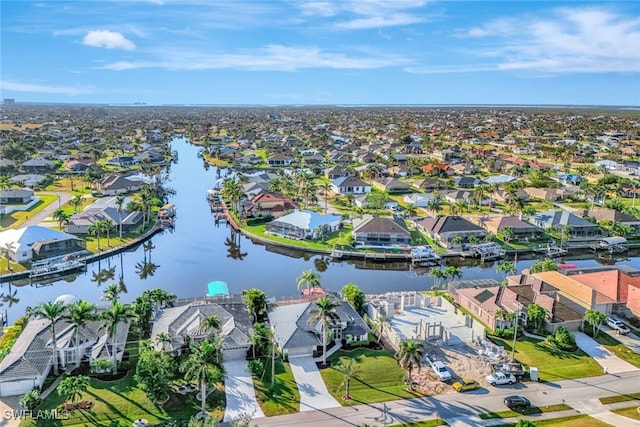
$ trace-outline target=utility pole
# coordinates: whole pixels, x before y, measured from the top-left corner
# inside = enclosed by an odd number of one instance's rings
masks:
[[[515,361],[515,351],[517,335],[518,324],[520,315],[520,308],[518,308],[516,315],[514,331],[513,343],[512,348],[512,353],[511,358],[512,362]]]
[[[273,389],[275,378],[275,335],[272,331],[272,353],[271,374],[271,386]]]

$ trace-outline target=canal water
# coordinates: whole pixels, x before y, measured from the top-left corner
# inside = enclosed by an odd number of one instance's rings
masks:
[[[231,230],[226,224],[216,224],[206,201],[206,194],[224,172],[214,167],[206,167],[202,159],[197,156],[198,148],[179,138],[172,141],[172,149],[178,152],[178,162],[171,165],[168,184],[176,193],[169,199],[177,208],[175,227],[172,231],[166,230],[150,239],[151,245],[141,245],[129,251],[88,265],[86,272],[45,284],[27,284],[22,286],[2,284],[2,292],[15,292],[19,301],[10,307],[4,306],[10,322],[23,315],[26,307],[33,306],[42,301],[51,301],[63,294],[71,294],[97,304],[101,304],[102,290],[110,283],[117,283],[121,274],[128,291],[120,297],[123,302],[130,302],[145,290],[158,287],[174,293],[180,297],[197,297],[206,295],[208,283],[215,280],[226,281],[231,293],[239,293],[244,289],[255,287],[264,290],[268,296],[283,297],[298,295],[296,279],[305,269],[319,271],[323,288],[339,291],[345,284],[354,283],[367,293],[381,293],[400,290],[428,290],[433,284],[433,279],[427,275],[426,269],[419,271],[408,270],[405,263],[389,264],[359,261],[333,261],[327,257],[256,244]],[[465,262],[449,261],[463,268],[463,279],[503,278],[502,274],[496,272],[494,263]],[[99,269],[116,267],[115,279],[99,286],[92,279]],[[565,260],[582,266],[601,265],[596,259],[569,259]],[[617,262],[640,267],[640,258],[634,257]],[[517,266],[519,270],[530,266],[536,260],[519,260]]]

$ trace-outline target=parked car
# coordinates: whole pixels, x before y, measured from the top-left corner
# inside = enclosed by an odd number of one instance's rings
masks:
[[[608,317],[606,320],[607,325],[611,328],[615,330],[618,334],[626,334],[630,332],[630,329],[623,323],[619,320],[611,317]]]
[[[515,396],[509,396],[504,398],[504,404],[510,409],[525,409],[530,407],[531,405],[530,401],[526,398],[521,396],[513,395]]]
[[[443,362],[439,361],[436,361],[430,364],[433,371],[440,380],[445,382],[451,380],[452,378],[451,374]]]
[[[453,384],[453,388],[458,392],[462,392],[474,390],[480,388],[480,384],[476,381],[471,379],[462,379],[462,380]]]
[[[494,386],[499,385],[509,384],[513,384],[517,382],[517,378],[513,374],[509,374],[504,372],[496,372],[486,377],[486,381],[490,384]]]

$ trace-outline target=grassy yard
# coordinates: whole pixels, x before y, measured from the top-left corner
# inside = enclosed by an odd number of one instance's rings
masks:
[[[328,359],[333,367],[340,361],[345,361],[350,358],[354,358],[357,362],[358,371],[351,381],[350,390],[351,400],[342,400],[345,391],[342,385],[343,379],[342,374],[332,367],[320,370],[328,390],[334,398],[346,406],[368,403],[373,403],[408,398],[421,397],[420,393],[407,391],[407,386],[404,381],[406,372],[400,367],[395,359],[387,350],[358,349],[351,351],[338,351]]]
[[[590,417],[587,415],[582,414],[573,416],[544,420],[533,420],[536,426],[551,426],[574,427],[608,427],[611,425],[604,422]],[[513,426],[516,424],[499,424],[503,427],[509,426]]]
[[[349,243],[351,232],[350,226],[345,227],[339,231],[333,232],[328,235],[324,242],[317,240],[296,240],[273,235],[269,235],[265,233],[267,227],[263,224],[253,225],[243,226],[244,229],[258,236],[280,243],[305,249],[313,249],[329,251],[336,247],[343,247],[350,246]]]
[[[580,350],[572,353],[561,351],[544,342],[525,337],[521,337],[516,344],[515,358],[524,365],[537,367],[539,372],[539,377],[541,381],[553,381],[586,377],[600,375],[602,372],[602,368],[596,361]],[[512,341],[491,337],[496,344],[504,347],[505,351],[510,353],[512,349]]]
[[[295,379],[288,363],[283,363],[281,358],[275,359],[275,377],[274,386],[271,388],[271,362],[269,358],[264,359],[265,369],[264,375],[260,377],[253,376],[253,380],[258,403],[266,416],[273,416],[299,412],[299,406],[300,396]]]
[[[445,421],[441,419],[435,419],[433,420],[429,420],[417,422],[412,422],[400,424],[394,424],[389,427],[431,427],[447,425]]]
[[[50,194],[45,194],[37,193],[36,195],[40,200],[32,206],[29,210],[25,211],[17,210],[5,215],[0,215],[0,230],[7,228],[19,228],[26,220],[42,210],[45,207],[57,201],[57,196]]]
[[[610,411],[613,412],[619,415],[636,420],[640,420],[640,411],[638,406],[633,406],[633,407],[618,409]]]
[[[188,420],[199,411],[200,405],[195,398],[195,393],[185,396],[178,394],[172,394],[170,400],[165,404],[160,406],[149,400],[143,390],[139,389],[131,373],[126,377],[118,381],[104,382],[92,378],[88,392],[83,394],[83,399],[96,403],[91,410],[78,410],[70,413],[68,419],[62,420],[23,420],[19,426],[24,427],[36,426],[40,427],[63,426],[82,426],[87,425],[103,427],[131,426],[132,422],[140,418],[145,418],[152,424],[167,421],[171,419]],[[216,407],[218,416],[224,411],[224,392],[216,391],[208,396],[209,408]],[[39,410],[52,410],[63,403],[63,400],[54,390],[41,406]]]
[[[638,393],[619,395],[613,396],[600,398],[601,403],[604,404],[608,404],[628,401],[635,400],[640,400],[640,392]]]

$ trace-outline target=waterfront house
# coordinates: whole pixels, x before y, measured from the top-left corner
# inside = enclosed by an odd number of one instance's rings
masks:
[[[535,239],[539,238],[543,236],[543,231],[540,227],[523,220],[516,216],[498,216],[496,217],[478,217],[478,223],[479,225],[495,235],[500,234],[505,234],[505,230],[511,230],[511,239],[516,241],[520,240]]]
[[[630,227],[632,231],[631,234],[640,234],[640,219],[615,209],[601,208],[602,209],[589,210],[585,210],[583,214],[584,219],[587,217],[595,219],[599,223],[602,221],[610,222],[611,224],[618,223]]]
[[[338,195],[353,194],[363,194],[371,192],[371,186],[365,182],[358,178],[353,176],[347,176],[338,178],[332,181],[331,186],[333,192]]]
[[[436,240],[444,246],[448,248],[453,246],[453,240],[460,236],[462,243],[468,242],[469,237],[474,236],[480,240],[484,239],[488,233],[486,230],[462,217],[458,216],[443,216],[432,218],[433,217],[424,218],[415,222],[416,226],[428,234],[431,238]]]
[[[57,352],[59,365],[64,369],[73,368],[78,361],[86,360],[91,364],[99,359],[112,360],[113,351],[116,351],[116,360],[121,361],[124,353],[130,322],[120,322],[112,338],[103,320],[90,321],[80,328],[76,336],[77,326],[65,319],[57,319],[56,324],[56,349],[53,349],[50,322],[45,319],[36,318],[29,320],[10,351],[0,363],[0,396],[8,396],[25,394],[35,388],[42,388],[44,382],[53,366],[53,351]]]
[[[225,301],[214,302],[205,300],[195,300],[182,305],[162,308],[157,314],[152,327],[151,340],[159,351],[163,350],[178,355],[186,345],[203,341],[210,333],[214,332],[220,338],[222,361],[239,360],[244,360],[251,347],[252,320],[247,311],[246,306],[243,302]],[[215,331],[208,331],[203,326],[203,321],[210,316],[217,316],[220,325]],[[155,338],[161,333],[167,334],[170,338],[170,342],[161,342]]]
[[[139,211],[131,211],[126,208],[131,201],[126,197],[122,205],[122,209],[118,213],[117,200],[117,196],[99,198],[81,212],[72,214],[66,226],[68,232],[74,234],[87,234],[89,227],[99,221],[110,220],[114,227],[111,231],[112,235],[119,232],[121,223],[123,232],[129,232],[142,225],[143,213]]]
[[[22,228],[5,230],[7,231],[0,232],[0,247],[5,248],[9,247],[11,248],[6,255],[14,262],[22,262],[43,259],[72,253],[85,250],[85,242],[74,235],[54,230],[47,227],[37,226],[30,226]]]
[[[278,218],[298,208],[298,205],[293,202],[290,198],[277,193],[265,191],[255,195],[248,204],[244,205],[243,210],[245,217],[259,218],[264,217],[271,217]]]
[[[338,215],[322,215],[312,211],[299,211],[297,210],[287,215],[285,215],[266,224],[266,233],[273,234],[294,239],[309,239],[318,238],[320,235],[336,231],[340,228],[341,217]]]
[[[107,165],[125,167],[133,166],[138,164],[139,160],[132,156],[126,156],[122,155],[122,156],[118,155],[110,158],[106,162]]]
[[[532,216],[531,222],[544,229],[552,228],[562,232],[567,226],[572,240],[577,239],[592,239],[601,237],[605,235],[604,230],[596,224],[594,224],[567,211],[561,210],[550,210],[543,212],[539,212]]]
[[[322,322],[309,323],[316,305],[312,302],[297,303],[272,307],[268,313],[269,320],[274,336],[275,341],[281,352],[289,357],[313,356],[322,351]],[[349,303],[330,296],[338,304],[335,311],[341,321],[329,326],[329,332],[328,344],[335,342],[339,345],[343,342],[348,343],[368,340],[370,329],[362,318]]]
[[[354,219],[353,225],[352,234],[357,243],[366,246],[407,246],[411,244],[411,235],[406,225],[402,219],[397,217],[391,218],[375,217],[367,215],[362,218]]]

